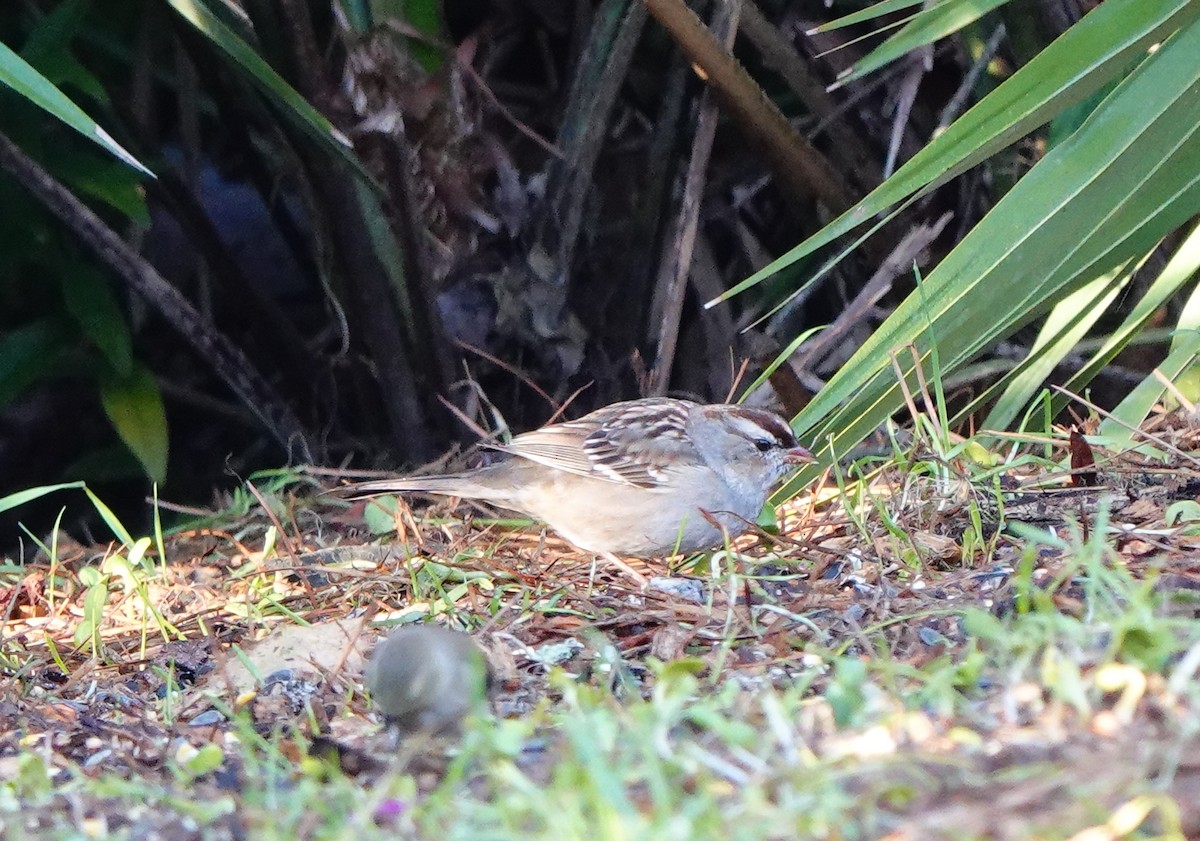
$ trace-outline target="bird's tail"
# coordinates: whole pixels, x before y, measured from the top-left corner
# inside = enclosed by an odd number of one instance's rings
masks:
[[[497,500],[501,495],[480,478],[481,470],[468,473],[456,473],[439,475],[391,478],[351,484],[334,489],[334,493],[348,499],[356,499],[391,494],[430,494],[486,500]]]

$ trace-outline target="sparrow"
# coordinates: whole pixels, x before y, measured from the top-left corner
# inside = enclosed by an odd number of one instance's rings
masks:
[[[772,489],[793,467],[815,461],[810,451],[799,445],[788,423],[772,412],[731,404],[704,404],[673,398],[647,398],[611,404],[575,420],[552,424],[514,437],[509,444],[492,445],[505,456],[497,463],[464,472],[368,481],[338,489],[352,498],[396,493],[425,493],[485,501],[541,520],[578,548],[607,556],[651,557],[707,550],[747,530],[759,515]]]

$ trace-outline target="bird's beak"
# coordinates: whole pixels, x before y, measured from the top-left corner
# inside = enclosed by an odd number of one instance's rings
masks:
[[[815,463],[817,460],[807,448],[797,446],[786,450],[784,459],[787,464],[792,465],[799,465]]]

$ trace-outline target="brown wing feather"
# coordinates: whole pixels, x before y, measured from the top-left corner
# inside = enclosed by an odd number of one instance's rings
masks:
[[[495,449],[551,467],[580,475],[592,475],[593,467],[582,447],[585,434],[569,430],[562,429],[560,425],[556,425],[517,435],[509,445],[495,445]]]
[[[691,458],[693,446],[685,435],[686,414],[693,404],[664,398],[632,401],[610,405],[577,420],[553,425],[516,436],[511,443],[498,449],[566,472],[652,489],[661,483],[664,469],[659,465],[677,455]]]

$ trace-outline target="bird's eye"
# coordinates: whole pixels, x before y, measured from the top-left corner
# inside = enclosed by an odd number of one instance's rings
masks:
[[[758,451],[765,453],[776,447],[776,442],[765,438],[755,439],[754,444]]]

